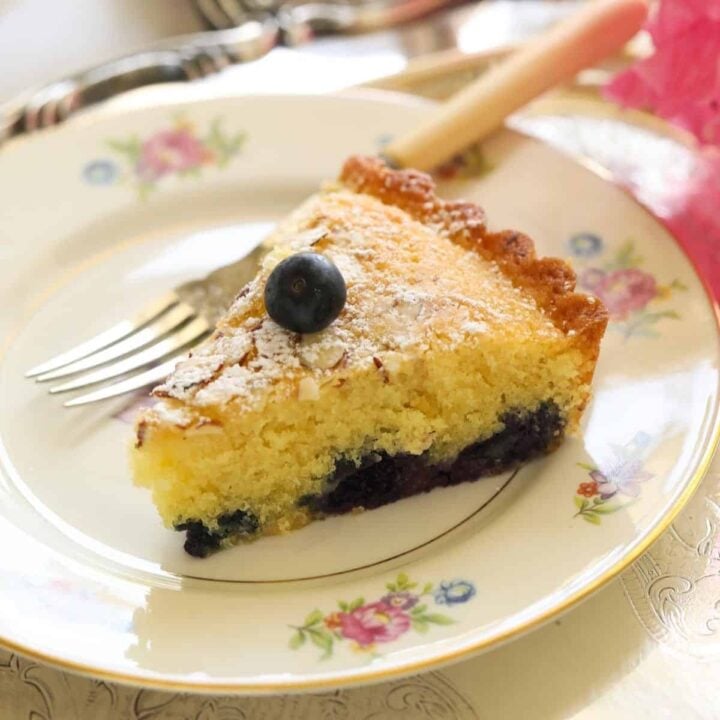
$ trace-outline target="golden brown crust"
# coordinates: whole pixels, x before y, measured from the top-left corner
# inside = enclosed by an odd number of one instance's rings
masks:
[[[137,424],[136,429],[136,438],[134,446],[136,449],[140,449],[143,445],[147,431],[147,422],[145,419],[141,419]]]
[[[400,208],[417,220],[432,227],[458,244],[475,250],[486,259],[495,262],[516,287],[520,287],[532,296],[540,308],[565,335],[575,338],[577,346],[592,364],[588,370],[587,382],[590,381],[608,319],[607,310],[597,298],[575,292],[575,273],[568,264],[557,258],[537,258],[533,241],[525,235],[509,230],[496,233],[487,232],[484,211],[477,204],[461,201],[444,201],[437,196],[435,183],[429,175],[413,170],[393,170],[377,157],[352,156],[344,163],[339,180],[353,191],[373,196],[385,203]]]

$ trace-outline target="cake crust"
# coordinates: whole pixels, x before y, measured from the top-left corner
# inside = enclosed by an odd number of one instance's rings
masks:
[[[485,259],[494,262],[515,286],[529,293],[540,308],[562,332],[575,339],[575,343],[590,363],[584,381],[590,382],[608,320],[607,310],[596,297],[575,292],[576,276],[571,266],[559,258],[537,256],[534,241],[525,234],[511,230],[491,232],[487,229],[485,213],[477,204],[460,200],[444,200],[436,195],[436,184],[430,175],[411,169],[394,170],[377,157],[355,155],[344,162],[339,181],[351,190],[373,196],[385,203],[403,210],[415,219],[460,245],[477,252]]]

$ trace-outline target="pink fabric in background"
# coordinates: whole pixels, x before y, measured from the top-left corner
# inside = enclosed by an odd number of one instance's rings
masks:
[[[659,7],[647,25],[656,50],[653,55],[616,76],[606,88],[606,97],[624,106],[651,111],[690,132],[696,137],[700,146],[697,167],[687,186],[674,189],[673,213],[665,218],[676,236],[696,262],[715,292],[716,297],[720,298],[720,0],[661,0]]]
[[[649,22],[647,28],[651,35],[655,49],[654,55],[613,78],[606,90],[607,96],[625,106],[649,110],[692,133],[704,144],[720,144],[720,0],[662,0],[657,11]]]
[[[688,188],[679,188],[676,209],[665,219],[673,233],[693,259],[701,273],[710,285],[716,299],[720,300],[720,147],[706,147],[701,150],[694,176]]]

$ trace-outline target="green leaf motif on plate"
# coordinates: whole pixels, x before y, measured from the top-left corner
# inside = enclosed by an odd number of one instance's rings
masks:
[[[311,626],[316,624],[322,621],[324,616],[320,610],[315,610],[309,614],[305,620],[305,626]]]
[[[447,581],[419,583],[413,580],[405,573],[401,571],[394,580],[385,583],[384,595],[368,603],[363,596],[350,601],[343,599],[337,601],[337,610],[327,613],[317,608],[306,616],[303,626],[291,626],[293,633],[289,641],[289,647],[293,650],[298,650],[309,643],[321,651],[319,658],[324,661],[333,656],[339,644],[354,652],[365,653],[369,657],[376,657],[380,646],[396,641],[409,632],[425,634],[438,627],[452,625],[458,621],[448,614],[431,609],[432,605],[451,609],[467,602],[477,594],[474,584],[466,580],[456,579]]]
[[[643,432],[638,432],[629,442],[622,446],[611,446],[612,455],[604,462],[594,465],[582,462],[576,464],[588,473],[589,478],[577,486],[573,500],[576,510],[574,517],[582,517],[587,523],[598,526],[602,524],[602,518],[629,507],[642,492],[643,484],[655,476],[645,468],[645,459],[653,444],[651,436]]]
[[[568,248],[575,258],[578,269],[578,286],[598,297],[607,308],[611,331],[619,334],[625,342],[631,338],[655,338],[660,336],[658,325],[665,320],[676,320],[681,317],[677,310],[664,306],[676,293],[686,291],[685,283],[676,278],[666,283],[660,283],[653,273],[643,267],[646,259],[636,251],[635,239],[626,239],[613,252],[599,235],[587,231],[572,235],[568,242]]]
[[[170,177],[199,181],[205,168],[223,169],[240,153],[247,139],[245,132],[228,132],[224,129],[220,118],[215,118],[203,134],[186,116],[178,115],[170,125],[142,138],[137,135],[107,139],[106,148],[124,162],[125,170],[120,172],[116,163],[106,159],[95,159],[88,162],[83,170],[83,178],[91,185],[106,185],[125,183],[134,186],[140,200],[148,199],[161,182]]]

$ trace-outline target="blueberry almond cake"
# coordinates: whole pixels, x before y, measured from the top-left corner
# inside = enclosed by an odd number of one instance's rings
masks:
[[[417,171],[389,169],[380,159],[357,156],[346,161],[339,179],[306,201],[274,233],[256,278],[242,289],[212,335],[153,392],[160,401],[138,417],[132,463],[137,484],[149,488],[165,524],[186,533],[185,551],[199,558],[241,540],[293,530],[328,515],[373,508],[442,486],[449,486],[506,470],[552,450],[577,426],[586,402],[608,314],[598,299],[574,292],[576,276],[563,260],[537,257],[531,239],[515,231],[489,232],[482,209],[468,202],[440,200],[430,177]]]

